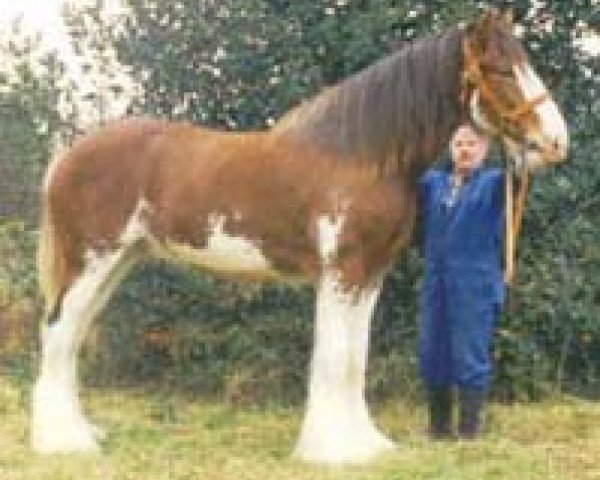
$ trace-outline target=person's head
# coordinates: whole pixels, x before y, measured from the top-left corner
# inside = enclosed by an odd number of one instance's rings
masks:
[[[456,129],[451,138],[450,145],[450,149],[453,171],[460,175],[467,175],[474,170],[481,166],[487,154],[489,145],[488,139],[480,134],[469,124],[462,124]]]

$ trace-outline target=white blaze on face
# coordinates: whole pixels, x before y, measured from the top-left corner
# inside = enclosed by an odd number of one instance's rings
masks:
[[[551,146],[564,154],[568,145],[568,129],[565,121],[557,106],[550,96],[544,84],[529,64],[521,64],[513,67],[516,78],[524,97],[528,100],[532,100],[546,94],[545,100],[540,103],[535,107],[535,111],[541,123],[541,132],[544,137],[544,142],[549,142]],[[547,145],[542,145],[545,149]]]

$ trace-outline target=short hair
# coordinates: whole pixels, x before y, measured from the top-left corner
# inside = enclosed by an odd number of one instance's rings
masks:
[[[451,141],[453,140],[460,130],[465,129],[465,128],[470,130],[476,137],[481,139],[487,142],[488,141],[488,137],[475,127],[475,126],[468,122],[464,122],[464,123],[459,124],[453,132],[451,136]]]

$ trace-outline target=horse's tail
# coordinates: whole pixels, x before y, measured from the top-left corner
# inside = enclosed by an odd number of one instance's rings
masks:
[[[48,173],[41,197],[41,215],[38,242],[37,261],[39,285],[45,300],[46,315],[50,315],[57,307],[68,282],[68,273],[67,260],[68,249],[64,236],[59,234],[53,213],[51,198],[51,180]]]

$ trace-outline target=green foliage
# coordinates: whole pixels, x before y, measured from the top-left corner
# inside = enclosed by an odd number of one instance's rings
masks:
[[[35,298],[37,294],[37,283],[35,275],[35,251],[36,237],[35,233],[28,229],[25,223],[17,220],[9,221],[0,219],[0,256],[3,260],[0,264],[0,305],[5,305],[16,302],[23,298]]]
[[[116,43],[120,61],[132,66],[143,86],[144,94],[134,106],[135,110],[169,117],[186,118],[200,123],[231,128],[261,128],[280,116],[292,105],[374,61],[384,52],[449,23],[454,22],[461,9],[448,6],[441,7],[445,2],[394,1],[386,0],[364,1],[302,1],[228,0],[217,2],[178,1],[171,2],[131,0],[130,5],[135,14]],[[440,4],[439,12],[435,7],[435,2]]]
[[[36,278],[35,255],[37,236],[34,226],[38,208],[38,187],[55,142],[73,132],[68,108],[61,110],[59,99],[69,88],[64,81],[64,66],[53,53],[44,53],[40,38],[27,35],[21,31],[19,24],[15,24],[10,36],[0,38],[0,55],[3,61],[0,67],[0,340],[0,360],[3,365],[27,375],[30,367],[30,353],[38,341],[37,320],[40,316],[41,305]]]
[[[35,276],[35,250],[36,236],[23,221],[4,221],[0,217],[0,364],[10,368],[15,373],[28,374],[30,365],[30,350],[35,343],[37,337],[36,320],[39,316],[40,308],[37,283]]]
[[[24,34],[16,23],[11,35],[0,39],[0,56],[4,60],[0,66],[0,216],[10,214],[31,220],[35,218],[37,209],[37,190],[55,142],[66,137],[73,132],[67,107],[61,113],[60,97],[68,89],[64,82],[65,67],[55,54],[42,51],[41,39]]]
[[[133,379],[145,381],[156,379],[210,395],[224,395],[227,401],[235,404],[266,400],[274,396],[283,402],[295,402],[302,397],[311,344],[313,292],[308,287],[287,287],[277,284],[239,284],[216,279],[186,268],[161,263],[144,265],[137,270],[115,296],[89,351],[91,381],[101,382],[106,379],[129,382]]]
[[[600,383],[598,368],[600,359],[600,277],[597,273],[600,259],[598,237],[600,222],[597,214],[600,203],[600,165],[597,154],[600,144],[597,133],[600,126],[599,60],[571,43],[581,37],[588,26],[594,10],[590,1],[547,2],[532,16],[519,19],[525,28],[524,39],[537,70],[551,88],[568,119],[571,144],[568,163],[536,178],[530,194],[519,246],[519,275],[506,312],[502,320],[495,350],[498,362],[497,386],[503,397],[537,397],[547,391],[571,387],[597,396]],[[510,2],[521,12],[527,11],[529,2]]]

